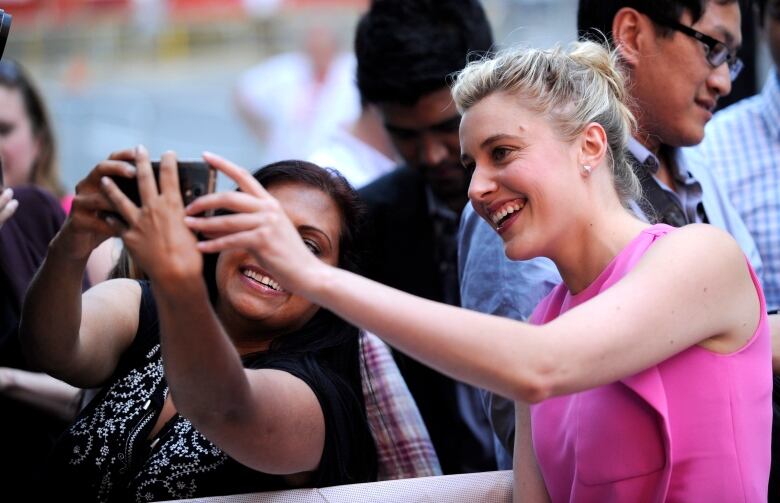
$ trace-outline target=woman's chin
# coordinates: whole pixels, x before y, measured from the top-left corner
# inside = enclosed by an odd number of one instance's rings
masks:
[[[512,246],[512,243],[505,243],[504,251],[506,256],[509,260],[516,261],[521,261],[530,260],[541,256],[541,254],[534,250],[533,250],[526,246]]]

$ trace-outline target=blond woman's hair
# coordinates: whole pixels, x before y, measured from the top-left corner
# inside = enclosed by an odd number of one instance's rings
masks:
[[[548,119],[563,141],[574,141],[590,123],[598,123],[604,128],[608,142],[608,159],[612,172],[615,189],[624,206],[641,197],[641,186],[626,155],[628,141],[636,127],[636,121],[627,104],[628,98],[624,77],[620,71],[617,54],[594,42],[575,42],[567,49],[557,47],[547,50],[524,48],[511,48],[503,50],[492,56],[469,64],[455,78],[452,91],[456,105],[462,114],[483,99],[497,92],[503,92],[516,96],[526,108]]]

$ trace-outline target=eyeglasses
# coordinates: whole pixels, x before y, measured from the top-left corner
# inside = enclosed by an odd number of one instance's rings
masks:
[[[656,23],[679,32],[696,39],[704,45],[705,49],[705,56],[708,63],[714,68],[716,68],[727,62],[731,81],[734,81],[739,75],[744,65],[741,59],[737,57],[736,51],[731,51],[725,43],[715,39],[677,21],[662,15],[647,15]]]

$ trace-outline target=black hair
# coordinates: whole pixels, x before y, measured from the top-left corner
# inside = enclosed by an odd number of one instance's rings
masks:
[[[246,368],[260,368],[265,367],[286,368],[290,361],[298,361],[308,368],[312,379],[327,379],[341,382],[350,392],[350,401],[341,405],[349,409],[352,418],[361,418],[362,427],[352,432],[352,441],[356,447],[357,457],[350,457],[347,466],[321,467],[321,472],[332,474],[334,480],[349,482],[365,482],[375,480],[377,475],[377,456],[375,444],[368,424],[362,387],[360,329],[327,310],[320,307],[313,317],[299,329],[274,339],[268,351],[244,355],[242,360]],[[304,161],[288,160],[274,163],[259,169],[252,174],[265,188],[286,184],[299,184],[320,190],[332,199],[339,210],[341,225],[339,240],[339,266],[358,273],[359,237],[365,214],[365,208],[356,191],[339,172]],[[216,279],[217,254],[206,254],[204,258],[203,275],[212,305],[216,305],[219,296]],[[124,250],[111,274],[111,278],[126,277],[142,280],[146,278],[145,274],[134,266],[129,254]],[[333,475],[333,470],[339,469],[340,473]]]
[[[703,15],[709,2],[714,2],[723,5],[736,2],[739,0],[580,0],[578,5],[577,24],[578,39],[583,40],[591,40],[596,42],[603,43],[605,34],[612,42],[612,26],[614,17],[620,9],[628,7],[650,16],[662,15],[678,21],[686,10],[691,14],[693,24],[697,22]],[[673,31],[669,28],[655,24],[657,31],[661,36],[666,36]]]
[[[321,307],[302,328],[273,339],[268,351],[243,356],[244,364],[251,368],[266,366],[273,362],[283,365],[285,361],[303,359],[304,364],[312,368],[312,375],[321,376],[315,369],[320,367],[312,363],[314,359],[325,368],[331,379],[341,380],[351,391],[351,401],[360,407],[354,410],[354,414],[362,414],[366,427],[353,433],[353,442],[363,447],[356,450],[365,456],[360,459],[351,459],[351,466],[341,474],[343,480],[358,482],[375,480],[377,471],[376,448],[367,423],[360,368],[360,329],[327,310]],[[358,254],[361,229],[366,211],[357,193],[345,178],[335,170],[324,168],[312,163],[298,160],[287,160],[273,163],[259,169],[253,173],[254,178],[266,188],[287,184],[297,184],[318,189],[330,197],[338,207],[341,220],[339,243],[339,267],[358,273]],[[216,265],[218,254],[204,255],[203,273],[212,303],[216,304],[218,297],[216,285]]]
[[[478,0],[374,0],[369,11],[360,19],[355,36],[355,52],[357,59],[357,83],[362,99],[370,103],[386,102],[413,105],[423,96],[447,86],[447,77],[462,69],[472,56],[479,57],[490,51],[493,41],[491,29],[484,11]]]
[[[298,184],[317,189],[329,196],[334,202],[339,210],[341,221],[340,229],[338,267],[358,273],[361,253],[361,230],[364,224],[366,209],[358,194],[345,178],[336,170],[321,167],[313,163],[299,160],[283,160],[261,167],[253,173],[253,177],[267,189],[276,185],[288,184]],[[216,285],[216,264],[218,254],[204,255],[204,277],[212,304],[216,304],[218,296]]]
[[[767,4],[772,2],[772,0],[751,0],[757,13],[757,18],[759,26],[763,26],[764,21],[766,12]]]

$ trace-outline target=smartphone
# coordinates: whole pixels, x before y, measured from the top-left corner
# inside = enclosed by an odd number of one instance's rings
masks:
[[[4,11],[3,9],[0,9],[0,59],[2,57],[8,36],[9,36],[12,19],[12,16]]]
[[[178,160],[178,171],[180,191],[185,207],[200,196],[214,192],[216,185],[216,170],[205,162],[197,160]],[[137,206],[141,207],[141,202],[136,178],[127,178],[119,176],[111,176],[111,178],[125,195]],[[152,161],[152,167],[157,185],[159,188],[159,179],[160,161]]]

